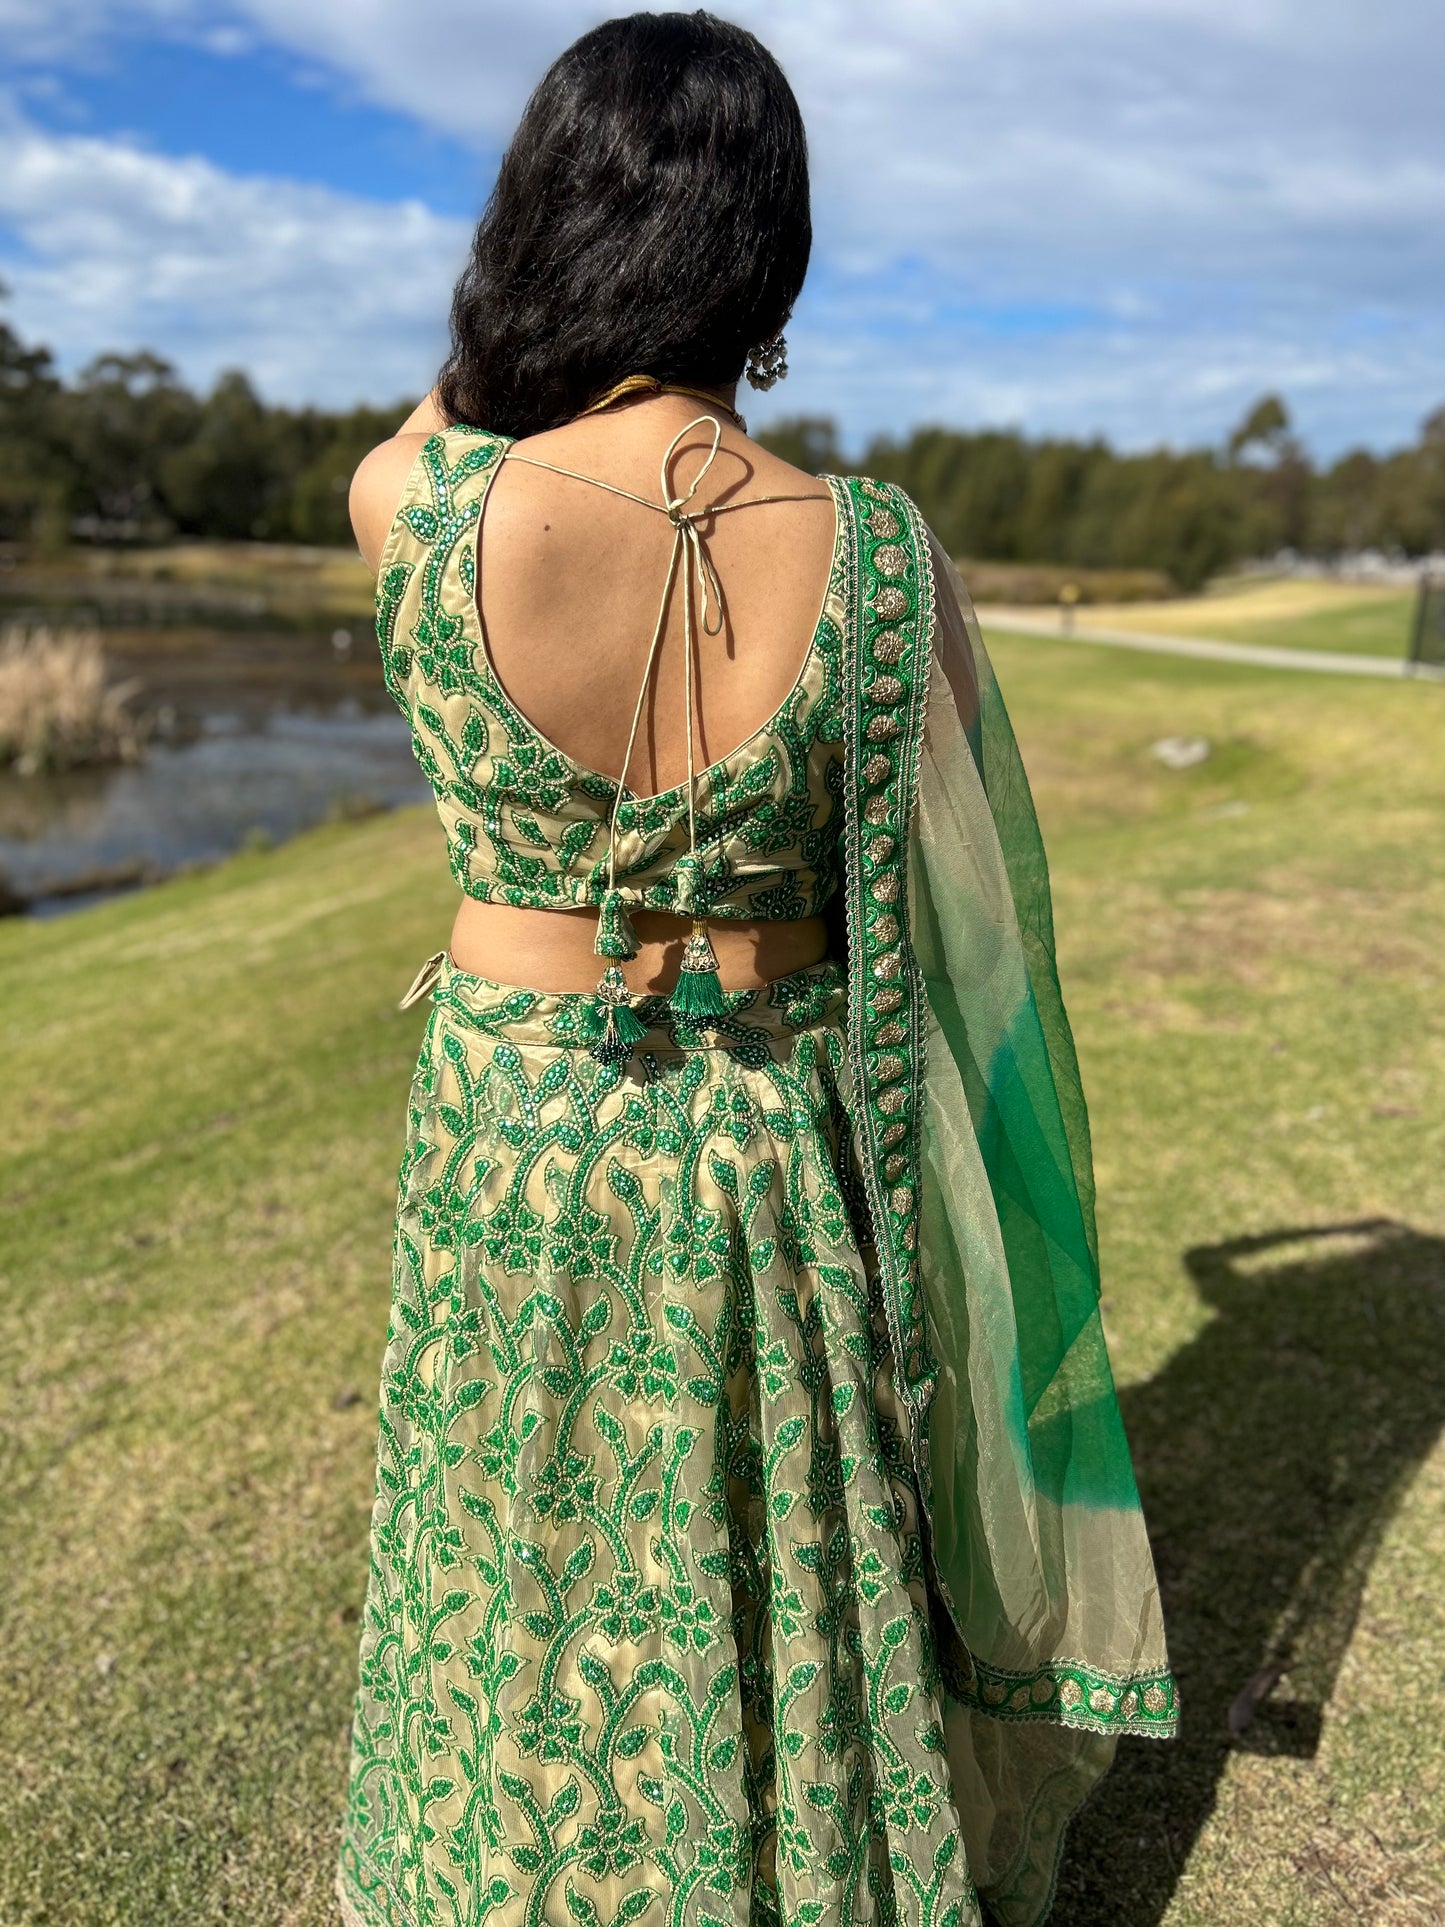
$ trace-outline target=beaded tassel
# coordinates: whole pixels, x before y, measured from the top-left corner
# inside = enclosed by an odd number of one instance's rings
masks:
[[[720,982],[716,954],[703,921],[694,918],[691,934],[685,947],[677,983],[669,999],[669,1009],[678,1020],[689,1028],[706,1027],[727,1014],[728,1006]]]
[[[620,891],[610,887],[604,894],[599,909],[598,928],[593,949],[597,955],[616,960],[633,959],[638,953],[638,940]]]
[[[646,1037],[646,1028],[631,1007],[626,983],[618,963],[608,967],[598,985],[594,999],[594,1012],[600,1032],[590,1049],[590,1055],[601,1064],[614,1065],[626,1062],[636,1044]]]
[[[674,887],[674,901],[678,914],[696,918],[701,906],[701,862],[693,849],[677,859],[673,867]]]

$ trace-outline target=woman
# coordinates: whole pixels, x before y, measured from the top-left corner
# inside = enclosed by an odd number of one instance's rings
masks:
[[[462,902],[450,940],[403,1001],[431,995],[402,1172],[367,1601],[339,1894],[350,1927],[908,1923],[909,1927],[1031,1926],[1049,1911],[1063,1826],[1126,1732],[1168,1734],[1176,1719],[1152,1570],[1101,1335],[1086,1119],[1054,970],[1046,875],[1027,788],[961,584],[902,491],[861,478],[808,477],[749,439],[735,405],[739,374],[771,386],[811,246],[804,132],[787,81],[751,35],[703,14],[635,15],[588,33],[546,75],[520,123],[455,297],[452,352],[434,397],[357,473],[353,517],[377,583],[385,671],[434,785]]]

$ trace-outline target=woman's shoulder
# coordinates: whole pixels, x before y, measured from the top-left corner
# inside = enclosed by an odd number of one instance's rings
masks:
[[[430,437],[426,432],[402,432],[377,445],[364,456],[353,475],[349,496],[350,519],[358,546],[369,568],[375,572],[419,455]]]
[[[480,446],[485,449],[503,446],[505,439],[464,424],[437,423],[431,426],[411,427],[410,423],[366,454],[353,474],[349,497],[350,519],[360,552],[374,574],[377,570],[398,516],[418,486],[423,454],[430,448],[445,458],[449,467],[466,450]]]

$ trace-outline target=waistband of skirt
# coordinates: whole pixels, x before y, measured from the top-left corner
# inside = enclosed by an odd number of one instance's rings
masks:
[[[760,1044],[842,1022],[846,1004],[846,976],[842,962],[829,958],[758,987],[724,992],[726,1011],[699,1033],[681,1023],[671,1011],[666,994],[639,994],[630,1005],[649,1034],[635,1046],[637,1050],[708,1050]],[[434,1004],[467,1027],[512,1043],[588,1050],[598,1035],[599,1015],[592,993],[550,993],[499,983],[461,969],[443,952],[418,977],[434,973],[430,988]]]

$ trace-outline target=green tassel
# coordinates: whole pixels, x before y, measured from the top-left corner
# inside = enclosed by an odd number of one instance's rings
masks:
[[[669,1010],[687,1028],[707,1027],[714,1021],[727,1015],[728,1004],[719,979],[716,955],[704,924],[696,921],[685,949],[677,983],[669,999]]]
[[[647,1027],[637,1015],[630,1004],[624,1004],[615,1008],[614,1023],[618,1036],[630,1049],[647,1037]]]
[[[677,1018],[695,1024],[697,1020],[710,1021],[726,1016],[728,1008],[717,972],[690,971],[680,974],[677,984],[669,999],[669,1008]]]
[[[598,927],[594,945],[595,953],[600,956],[620,960],[634,958],[638,953],[638,941],[620,891],[614,888],[605,892],[599,908]]]
[[[626,1062],[631,1054],[631,1046],[623,1043],[618,1034],[614,1017],[609,1013],[601,1034],[590,1048],[589,1055],[602,1066],[613,1066]]]
[[[599,1063],[610,1065],[625,1063],[631,1055],[634,1046],[645,1038],[647,1030],[631,1006],[625,980],[618,965],[614,962],[605,972],[597,987],[593,1006],[599,1033],[588,1053]]]

